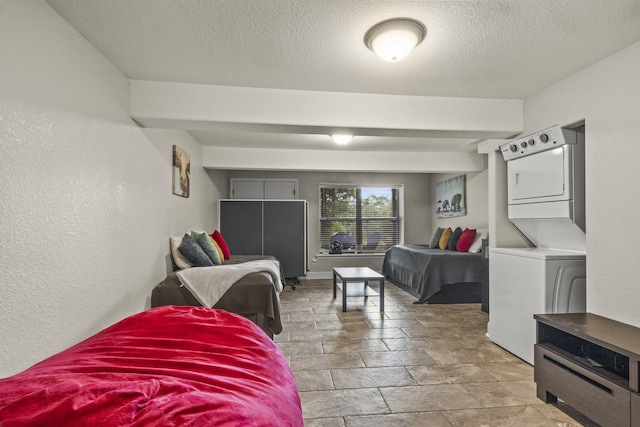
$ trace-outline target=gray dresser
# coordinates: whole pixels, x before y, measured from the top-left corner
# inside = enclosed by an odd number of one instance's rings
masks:
[[[224,199],[219,201],[219,228],[230,249],[231,254],[246,255],[273,255],[280,261],[285,277],[297,283],[299,277],[307,274],[307,213],[308,205],[305,200],[271,200],[241,199]]]

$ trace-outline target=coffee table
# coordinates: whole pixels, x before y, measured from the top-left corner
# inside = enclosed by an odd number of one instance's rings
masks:
[[[384,312],[384,285],[385,277],[378,273],[367,267],[346,267],[342,268],[333,268],[333,297],[336,298],[337,294],[337,288],[340,287],[342,291],[342,311],[346,313],[346,307],[347,297],[356,296],[364,296],[365,298],[379,294],[376,292],[368,286],[370,281],[377,281],[379,284],[380,306],[380,312]],[[341,287],[338,283],[338,277],[341,281]],[[348,286],[349,282],[356,282]]]

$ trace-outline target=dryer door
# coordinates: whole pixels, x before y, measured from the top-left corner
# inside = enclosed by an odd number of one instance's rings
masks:
[[[560,147],[509,161],[507,165],[508,169],[508,188],[509,204],[535,203],[540,202],[566,200],[570,199],[570,190],[571,186],[569,182],[570,176],[569,153],[565,152],[571,147],[565,145]]]

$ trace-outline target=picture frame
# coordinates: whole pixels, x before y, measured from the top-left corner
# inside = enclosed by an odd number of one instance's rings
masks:
[[[188,198],[190,191],[190,157],[188,153],[176,145],[173,145],[173,168],[172,191],[173,194],[183,197]]]
[[[461,175],[441,182],[436,183],[435,200],[435,208],[436,218],[447,218],[467,215],[466,208],[465,179],[465,175]]]

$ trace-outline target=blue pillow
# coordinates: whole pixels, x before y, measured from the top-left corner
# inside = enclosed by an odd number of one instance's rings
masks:
[[[463,231],[461,227],[457,227],[453,232],[451,236],[450,237],[448,244],[448,249],[451,251],[456,251],[456,246],[459,239]]]
[[[200,246],[189,234],[185,234],[182,240],[182,242],[178,248],[179,252],[194,266],[197,267],[212,266],[214,265],[212,261]]]
[[[438,227],[433,236],[430,242],[429,247],[430,248],[439,248],[439,241],[444,229],[440,227]]]

